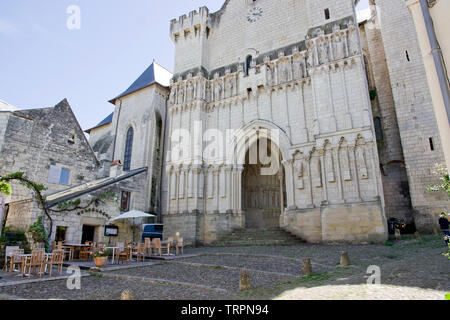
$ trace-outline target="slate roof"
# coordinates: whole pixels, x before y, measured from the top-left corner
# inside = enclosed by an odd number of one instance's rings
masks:
[[[125,91],[121,94],[115,98],[109,101],[110,103],[115,104],[116,100],[120,98],[142,89],[151,85],[157,83],[164,87],[169,87],[170,83],[170,79],[172,78],[172,73],[158,64],[154,61],[139,77],[136,81],[134,81],[130,87]]]
[[[98,128],[104,125],[111,123],[114,115],[114,112],[107,117],[95,126],[94,127],[89,129],[85,131],[86,133],[90,134],[91,130],[97,129]]]
[[[116,177],[110,177],[96,180],[77,186],[46,196],[46,207],[51,208],[55,206],[59,203],[68,201],[82,196],[89,193],[102,189],[111,185],[130,178],[147,171],[147,168],[141,168],[123,174]]]

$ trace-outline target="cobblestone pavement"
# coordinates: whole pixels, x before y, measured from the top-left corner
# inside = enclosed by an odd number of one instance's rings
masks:
[[[142,277],[146,278],[161,279],[184,282],[188,282],[216,288],[221,288],[234,293],[239,294],[239,287],[240,271],[236,269],[228,269],[221,266],[210,267],[187,265],[176,263],[166,263],[150,268],[138,268],[131,270],[122,270],[112,273],[115,274],[128,275]],[[256,288],[270,287],[281,282],[293,281],[299,278],[255,271],[250,272],[252,287]],[[170,269],[170,273],[166,272]]]
[[[296,246],[262,247],[202,248],[186,249],[184,253],[200,255],[155,264],[150,266],[119,270],[82,278],[82,289],[71,291],[66,288],[65,280],[51,281],[0,287],[0,295],[7,295],[33,299],[119,299],[122,291],[128,289],[133,293],[135,299],[192,299],[196,300],[213,299],[356,299],[444,299],[446,293],[450,293],[450,261],[441,254],[446,250],[441,238],[437,236],[425,236],[422,241],[411,240],[396,242],[394,246],[376,245],[357,246],[345,245],[332,246],[301,244]],[[381,268],[381,286],[367,286],[367,268],[373,264]],[[239,292],[239,275],[242,268],[249,269],[252,282],[252,290],[244,293]],[[307,277],[299,277],[303,258],[312,258],[314,275]],[[339,267],[340,255],[345,251],[349,253],[352,265],[346,268]]]

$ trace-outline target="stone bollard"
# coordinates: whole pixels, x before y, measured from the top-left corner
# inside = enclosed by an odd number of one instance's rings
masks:
[[[400,230],[399,229],[395,229],[395,238],[396,240],[400,240],[402,239]]]
[[[121,299],[119,300],[134,300],[132,292],[130,290],[127,290],[123,291],[121,295]]]
[[[341,256],[341,260],[340,262],[341,266],[345,267],[350,266],[350,261],[349,257],[348,252],[344,252],[344,254],[343,252]]]
[[[246,270],[241,270],[240,275],[240,291],[247,291],[251,289],[251,284],[250,275],[248,271]]]
[[[307,276],[308,276],[312,274],[312,270],[311,259],[307,258],[309,259],[304,259],[303,262],[302,275]]]
[[[422,241],[422,239],[419,232],[415,232],[415,234],[414,235],[416,240]]]

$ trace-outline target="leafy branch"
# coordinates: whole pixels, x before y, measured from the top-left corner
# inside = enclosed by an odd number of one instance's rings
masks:
[[[448,169],[446,165],[444,164],[437,164],[433,173],[433,174],[439,176],[440,178],[440,184],[433,185],[427,186],[427,190],[431,192],[446,192],[450,200],[450,178]]]

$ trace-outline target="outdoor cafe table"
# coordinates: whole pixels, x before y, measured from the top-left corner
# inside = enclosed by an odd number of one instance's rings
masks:
[[[122,249],[119,247],[106,247],[107,248],[105,249],[112,250],[113,254],[112,261],[111,261],[113,265],[115,262],[116,249],[117,250]]]
[[[78,251],[79,251],[83,248],[91,247],[91,245],[81,244],[66,244],[66,242],[63,246],[63,248],[67,248],[75,252]],[[73,256],[72,257],[73,259]]]

